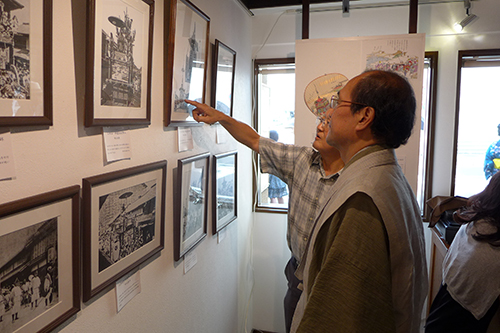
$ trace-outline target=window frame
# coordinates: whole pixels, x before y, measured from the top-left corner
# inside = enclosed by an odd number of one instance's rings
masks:
[[[435,131],[435,125],[437,98],[438,61],[438,51],[426,51],[424,57],[430,60],[430,76],[428,109],[429,109],[427,140],[427,154],[424,167],[425,171],[425,175],[423,181],[424,184],[423,197],[422,217],[424,221],[428,222],[430,217],[431,210],[426,203],[432,196],[433,190],[432,182],[433,182],[434,145]]]
[[[452,152],[453,152],[452,163],[451,181],[450,186],[450,195],[455,197],[455,185],[457,160],[458,138],[460,106],[461,89],[461,85],[462,69],[466,60],[464,60],[464,57],[484,56],[500,56],[500,49],[478,49],[474,50],[458,50],[457,69],[457,81],[456,90],[455,109],[454,132],[454,138]]]
[[[259,67],[264,65],[295,64],[295,57],[291,57],[289,58],[278,58],[254,59],[254,73],[253,96],[254,94],[253,102],[253,128],[261,135],[258,128],[259,120],[259,112],[258,108],[259,102],[258,98],[259,96],[259,82],[258,78],[259,72]],[[252,190],[253,192],[252,201],[253,210],[256,212],[286,214],[288,213],[288,207],[279,207],[265,206],[260,204],[259,191],[260,160],[257,152],[253,152],[253,171]]]

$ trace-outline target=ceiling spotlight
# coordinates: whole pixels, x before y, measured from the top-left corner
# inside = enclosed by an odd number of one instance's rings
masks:
[[[478,16],[470,13],[471,4],[471,0],[464,0],[464,7],[466,11],[466,16],[461,22],[457,23],[454,26],[454,30],[455,28],[456,32],[460,32],[468,25],[474,21],[478,18]]]
[[[454,28],[456,32],[460,32],[468,25],[474,21],[478,18],[478,16],[474,14],[471,14],[467,16],[460,22],[455,24],[454,27]]]

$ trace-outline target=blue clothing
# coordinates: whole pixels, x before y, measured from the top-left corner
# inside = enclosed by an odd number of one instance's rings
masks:
[[[269,180],[268,197],[271,198],[281,198],[287,195],[288,195],[287,185],[282,180],[277,177],[273,175],[269,175]]]
[[[486,153],[484,164],[484,168],[485,178],[488,179],[496,173],[499,169],[495,168],[494,161],[492,160],[496,159],[500,159],[500,140],[496,142],[492,144],[491,144]]]

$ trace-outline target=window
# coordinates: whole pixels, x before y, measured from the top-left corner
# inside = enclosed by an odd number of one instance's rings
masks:
[[[496,97],[498,93],[498,85],[497,81],[500,74],[500,49],[494,50],[477,50],[459,51],[457,83],[457,92],[455,124],[454,152],[452,170],[452,183],[451,194],[459,196],[468,197],[482,191],[487,184],[489,179],[500,167],[500,127],[500,113]]]
[[[424,219],[428,220],[429,209],[425,203],[432,196],[432,181],[433,145],[435,114],[435,105],[437,74],[438,52],[425,52],[423,78],[423,87],[420,134],[419,162],[417,192],[416,197],[421,208]]]
[[[292,57],[284,59],[269,59],[255,60],[255,85],[256,103],[254,125],[258,133],[264,137],[269,137],[277,141],[289,144],[294,144],[295,94],[295,61]],[[254,183],[254,206],[256,211],[262,211],[287,212],[288,204],[288,187],[275,177],[268,174],[261,174],[258,157],[256,155],[256,169]]]

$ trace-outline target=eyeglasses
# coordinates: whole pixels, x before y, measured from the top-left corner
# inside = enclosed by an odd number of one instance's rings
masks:
[[[316,121],[317,126],[321,124],[323,127],[327,127],[328,126],[330,122],[330,118],[322,117],[318,117],[317,116]]]
[[[343,100],[338,97],[339,96],[334,95],[331,97],[330,106],[332,109],[336,109],[341,103],[348,103],[362,106],[367,107],[369,107],[370,106],[365,104],[349,101]]]

